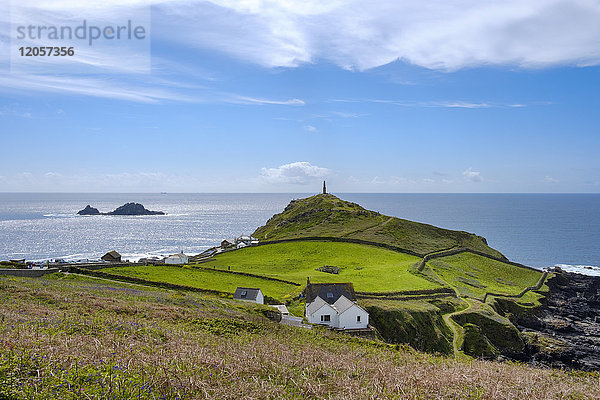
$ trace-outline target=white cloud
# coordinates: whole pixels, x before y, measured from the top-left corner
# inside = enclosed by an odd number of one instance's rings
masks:
[[[271,184],[291,184],[304,185],[309,184],[328,176],[332,174],[332,171],[326,168],[312,165],[308,162],[292,162],[294,163],[285,164],[275,168],[262,168],[260,178],[263,182]]]
[[[544,178],[544,182],[549,183],[558,183],[561,182],[557,179],[547,175]]]
[[[468,168],[462,173],[464,177],[470,181],[475,182],[479,182],[483,181],[483,177],[482,177],[480,172],[474,171],[473,172],[472,168]]]
[[[405,0],[307,0],[300,2],[289,0],[154,0],[152,7],[152,34],[167,46],[180,45],[187,49],[213,50],[228,54],[236,59],[271,68],[292,67],[322,61],[333,63],[343,68],[364,70],[387,64],[397,60],[427,68],[449,71],[483,65],[502,65],[532,68],[566,65],[588,66],[600,64],[600,2],[593,0],[458,0],[451,2],[440,0],[424,2]],[[34,74],[0,74],[0,88],[109,98],[150,103],[165,101],[226,102],[248,104],[305,105],[301,99],[270,99],[257,96],[246,96],[193,89],[176,82],[164,82],[156,77],[167,74],[190,77],[179,70],[180,59],[164,61],[152,54],[153,74],[134,75],[148,68],[148,63],[129,63],[137,57],[125,58],[118,52],[91,53],[97,49],[81,50],[81,64],[96,66],[103,76],[42,76]],[[41,3],[34,0],[19,1],[19,7],[34,4],[42,21],[56,15],[67,18],[77,15],[95,15],[107,19],[114,18],[114,9],[127,10],[134,14],[150,8],[148,2],[141,0],[112,0],[98,1],[62,0]],[[403,106],[468,108],[523,107],[521,103],[496,104],[484,101],[450,101],[410,104],[388,101]],[[10,39],[8,34],[0,34],[0,47],[3,51]],[[10,26],[9,13],[1,13],[0,24]],[[201,70],[201,64],[191,69]]]
[[[304,129],[310,132],[316,132],[317,130],[317,128],[311,125],[308,125],[304,126]]]
[[[597,65],[600,61],[600,49],[597,45],[600,35],[600,2],[589,0],[505,0],[499,1],[459,0],[451,2],[440,0],[424,2],[392,0],[367,1],[357,0],[332,1],[308,0],[301,2],[285,0],[248,0],[244,1],[216,0],[209,2],[186,0],[158,0],[154,30],[177,41],[201,48],[211,48],[266,67],[293,67],[323,59],[349,69],[367,69],[386,64],[399,59],[426,68],[448,70],[491,64],[533,68],[557,65]]]

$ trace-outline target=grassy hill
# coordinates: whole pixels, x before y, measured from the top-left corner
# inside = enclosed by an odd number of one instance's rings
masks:
[[[36,279],[0,277],[0,399],[287,399],[519,399],[600,399],[597,373],[571,372],[536,368],[520,364],[476,361],[466,363],[415,351],[406,346],[359,339],[320,329],[307,330],[283,326],[264,318],[265,307],[194,293],[185,293],[60,274]]]
[[[274,215],[266,224],[255,231],[252,235],[262,240],[275,240],[314,237],[328,237],[356,239],[400,247],[421,256],[430,253],[447,249],[463,247],[483,252],[496,257],[505,258],[500,252],[488,246],[484,238],[467,232],[449,230],[403,219],[383,215],[377,212],[367,210],[357,204],[342,200],[332,194],[320,194],[305,199],[293,200],[282,213]]]

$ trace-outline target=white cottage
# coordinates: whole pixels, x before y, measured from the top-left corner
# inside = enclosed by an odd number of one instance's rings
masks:
[[[309,323],[326,325],[332,328],[344,330],[353,329],[364,329],[368,328],[369,318],[369,313],[356,304],[356,298],[352,283],[312,284],[309,282],[305,290],[306,302],[305,316]]]
[[[165,258],[165,264],[186,264],[190,261],[189,260],[188,256],[183,253],[183,251],[180,253],[171,255]]]

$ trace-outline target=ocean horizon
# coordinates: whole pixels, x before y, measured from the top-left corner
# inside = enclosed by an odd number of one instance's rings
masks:
[[[36,261],[58,258],[69,260],[96,259],[111,250],[117,250],[125,259],[135,260],[145,256],[165,255],[183,251],[188,254],[196,254],[219,244],[221,240],[251,233],[266,222],[273,214],[281,212],[292,199],[307,197],[311,193],[0,193],[0,260],[21,259]],[[466,231],[485,237],[489,245],[506,255],[510,260],[537,268],[560,266],[565,270],[600,276],[600,194],[513,194],[379,193],[333,193],[343,199],[384,214],[450,229]],[[103,212],[111,211],[127,202],[139,202],[148,209],[167,212],[166,216],[77,216],[77,212],[89,204]]]

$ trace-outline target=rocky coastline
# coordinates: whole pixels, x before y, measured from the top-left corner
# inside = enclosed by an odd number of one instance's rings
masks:
[[[526,348],[524,361],[536,364],[547,365],[558,368],[572,368],[586,370],[600,370],[600,277],[571,273],[555,268],[553,277],[546,282],[550,290],[542,301],[542,306],[532,314],[511,315],[511,319],[526,338],[528,343]]]

